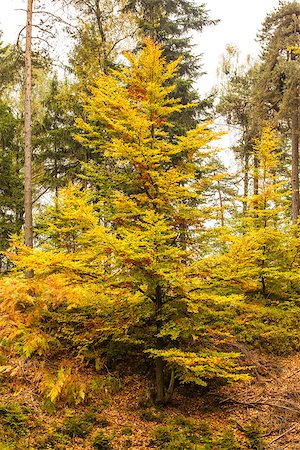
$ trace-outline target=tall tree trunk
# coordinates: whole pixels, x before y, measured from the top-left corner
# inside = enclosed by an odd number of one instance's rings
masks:
[[[156,379],[156,402],[159,404],[163,404],[165,401],[165,385],[164,366],[164,362],[162,358],[158,357],[155,359]],[[156,321],[157,335],[161,331],[162,323],[162,292],[161,288],[158,284],[156,287],[156,291],[155,295],[156,299]],[[158,349],[163,349],[163,339],[158,336],[156,344]]]
[[[156,369],[156,402],[161,405],[165,403],[165,399],[164,378],[164,363],[162,359],[162,358],[157,357],[155,361]]]
[[[224,227],[225,225],[224,211],[223,204],[223,200],[221,188],[220,181],[218,181],[217,188],[219,198],[219,202],[220,218],[221,227]]]
[[[299,126],[298,109],[294,114],[292,118],[292,126],[291,130],[292,138],[292,178],[291,182],[292,186],[292,220],[293,224],[296,224],[298,219],[299,213],[299,205],[300,207],[299,198]]]
[[[248,205],[249,185],[249,154],[248,147],[245,148],[244,161],[244,190],[243,194],[244,198],[243,207],[243,213],[244,215],[247,211],[248,209]]]
[[[100,34],[102,47],[99,51],[102,51],[102,59],[103,57],[102,65],[103,65],[102,69],[105,74],[107,74],[108,66],[107,46],[106,35],[104,30],[102,13],[101,11],[100,4],[100,0],[96,0],[95,8],[97,24],[98,26],[98,30]]]
[[[33,6],[33,0],[28,0],[27,7],[26,38],[25,61],[25,118],[24,122],[25,140],[25,156],[24,173],[25,177],[24,190],[24,211],[25,215],[24,224],[24,235],[25,233],[24,242],[29,247],[33,247],[33,230],[32,207],[32,122],[32,61],[32,28]],[[28,271],[25,275],[28,279],[33,275],[32,271]]]
[[[254,154],[254,160],[253,162],[254,166],[254,170],[253,187],[253,192],[255,196],[257,196],[259,191],[259,187],[258,172],[259,162],[258,158],[256,154]]]

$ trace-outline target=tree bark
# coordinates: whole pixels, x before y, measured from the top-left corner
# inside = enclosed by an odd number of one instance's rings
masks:
[[[253,192],[255,196],[257,196],[259,191],[259,186],[258,173],[259,161],[257,155],[254,155],[254,170],[253,187]]]
[[[223,204],[223,200],[221,188],[220,181],[218,181],[217,188],[219,200],[220,218],[221,227],[224,227],[225,225],[224,211]]]
[[[27,5],[26,39],[25,58],[25,109],[24,107],[25,115],[24,125],[25,139],[25,155],[24,174],[25,178],[24,185],[24,241],[26,246],[33,248],[33,230],[32,207],[32,28],[33,6],[33,0],[28,0]],[[25,277],[29,278],[33,275],[32,270],[25,273]]]
[[[164,375],[164,363],[162,359],[163,358],[156,358],[155,362],[156,368],[156,403],[161,405],[165,403],[165,396]]]
[[[106,35],[104,30],[103,21],[102,15],[100,7],[100,1],[96,0],[95,8],[97,25],[98,25],[98,30],[100,34],[102,46],[103,63],[103,67],[102,68],[104,73],[107,74],[108,67],[107,46]]]
[[[294,114],[292,118],[292,126],[291,130],[292,140],[292,178],[291,182],[292,186],[292,220],[293,224],[296,224],[298,219],[299,213],[299,205],[300,207],[299,198],[299,126],[298,109]]]
[[[162,358],[158,357],[155,359],[156,379],[156,402],[159,404],[165,404],[165,385],[164,366],[164,362]],[[156,321],[157,335],[160,333],[162,325],[162,292],[161,287],[157,284],[155,293],[156,307]],[[156,340],[156,344],[158,349],[163,349],[164,344],[162,337],[157,336]]]
[[[248,209],[248,205],[249,185],[249,153],[247,145],[245,149],[244,162],[244,190],[243,194],[244,198],[243,207],[243,213],[244,215],[247,211]]]

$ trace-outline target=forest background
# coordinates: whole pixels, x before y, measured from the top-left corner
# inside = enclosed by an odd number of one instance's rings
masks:
[[[261,359],[281,366],[287,357],[297,361],[299,346],[299,149],[299,68],[300,3],[283,2],[266,16],[259,32],[260,58],[241,60],[238,48],[229,44],[219,63],[219,85],[207,96],[200,95],[195,82],[202,74],[201,56],[194,53],[195,34],[218,24],[218,17],[209,17],[208,5],[176,0],[114,2],[63,0],[50,3],[50,10],[43,2],[27,0],[27,24],[20,31],[16,43],[0,45],[0,172],[1,316],[0,323],[2,392],[5,400],[0,408],[2,445],[6,448],[164,448],[219,449],[266,448],[289,432],[279,434],[278,424],[266,432],[257,424],[222,418],[221,428],[213,432],[207,424],[183,416],[171,417],[166,413],[180,395],[187,401],[199,398],[207,406],[211,391],[216,397],[233,384],[245,390],[260,380]],[[122,391],[122,383],[127,383],[129,395],[133,396],[138,385],[140,394],[126,410],[128,427],[106,418],[115,394]],[[230,154],[234,162],[227,168],[220,147],[224,134],[216,124],[222,122],[235,132]],[[55,57],[55,48],[60,36],[66,36],[69,50],[64,62]],[[286,397],[282,409],[299,414],[299,406]]]

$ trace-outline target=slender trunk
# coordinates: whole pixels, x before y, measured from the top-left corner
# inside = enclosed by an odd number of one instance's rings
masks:
[[[254,155],[254,171],[253,186],[253,190],[254,196],[257,196],[258,194],[259,188],[258,171],[259,165],[259,161],[257,155]]]
[[[248,208],[248,204],[249,186],[249,153],[248,148],[246,148],[246,152],[244,156],[244,190],[243,197],[244,195],[243,210],[243,214],[245,214],[247,212]]]
[[[263,206],[263,210],[266,211],[267,207],[266,188],[266,170],[264,170],[263,185],[264,199]],[[267,297],[266,277],[262,274],[261,280],[262,286],[262,293],[265,299]],[[262,268],[262,272],[263,274],[266,264],[265,258],[267,249],[266,245],[264,245],[263,248]],[[264,217],[263,226],[264,230],[266,230],[267,226],[267,221],[266,216]]]
[[[292,220],[293,224],[296,224],[298,219],[300,202],[299,204],[299,126],[298,111],[296,111],[292,118],[292,127],[291,131],[292,137],[292,178],[291,182],[292,188]]]
[[[253,184],[253,191],[254,199],[253,207],[254,211],[258,209],[258,197],[257,197],[259,193],[259,161],[258,157],[255,152],[254,155],[253,163],[254,167]],[[254,217],[257,218],[259,218],[258,217],[257,213],[254,213]]]
[[[156,373],[156,402],[159,404],[163,404],[165,401],[165,391],[164,368],[164,362],[162,358],[158,357],[155,359]],[[156,288],[155,298],[156,296],[156,322],[157,334],[159,334],[161,330],[162,324],[162,294],[161,287],[158,285]],[[163,339],[158,336],[156,344],[158,349],[163,349]]]
[[[169,385],[167,391],[166,389],[165,398],[165,403],[168,403],[171,399],[174,391],[175,383],[175,370],[173,369],[171,369]]]
[[[33,247],[32,218],[32,132],[31,125],[32,107],[31,103],[32,77],[32,18],[33,0],[28,0],[27,12],[26,35],[25,66],[25,116],[24,120],[25,142],[25,165],[24,170],[25,174],[24,197],[25,221],[24,225],[25,235],[25,244],[30,247]]]
[[[218,181],[218,189],[217,187],[219,199],[220,217],[221,227],[224,227],[225,223],[224,215],[223,202],[222,193],[220,183],[220,181]]]
[[[57,149],[55,145],[55,152],[54,169],[55,187],[55,195],[54,199],[55,205],[55,209],[58,213],[58,192],[59,188],[58,183],[58,172],[57,155]]]
[[[159,404],[164,404],[165,402],[164,378],[164,363],[162,359],[163,358],[156,358],[155,362],[156,366],[156,402]]]
[[[55,153],[54,160],[54,169],[55,187],[55,197],[57,201],[58,195],[58,190],[59,188],[58,183],[59,185],[58,178],[58,166],[57,153],[57,149],[55,145],[54,150],[54,155]]]
[[[100,5],[100,1],[96,0],[95,8],[96,10],[96,17],[98,28],[98,30],[100,34],[102,46],[101,50],[102,52],[103,62],[103,66],[102,68],[104,73],[106,74],[108,69],[108,65],[107,44],[106,35],[105,33],[103,23],[103,16],[101,12]]]
[[[31,125],[32,117],[32,107],[31,103],[32,89],[32,28],[33,6],[33,0],[28,0],[27,7],[26,38],[25,61],[25,110],[24,108],[25,116],[24,120],[25,142],[25,155],[24,174],[25,178],[24,187],[24,243],[29,247],[33,248],[33,230],[32,207],[32,123]],[[30,270],[25,273],[26,278],[31,278],[34,274]]]

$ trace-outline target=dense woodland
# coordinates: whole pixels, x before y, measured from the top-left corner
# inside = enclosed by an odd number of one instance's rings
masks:
[[[116,449],[223,450],[300,449],[299,417],[300,331],[299,139],[300,135],[300,2],[283,1],[267,15],[257,35],[262,49],[258,59],[240,63],[239,49],[228,45],[220,67],[220,83],[207,98],[202,98],[195,88],[205,70],[193,44],[206,26],[214,27],[222,17],[210,17],[208,5],[181,0],[60,0],[47,2],[27,0],[26,20],[16,43],[0,44],[0,394],[0,450]],[[223,151],[224,133],[233,131],[236,141],[230,150],[236,162],[230,168]],[[56,50],[62,38],[68,42],[68,54],[57,56]],[[215,123],[224,122],[223,131]]]

